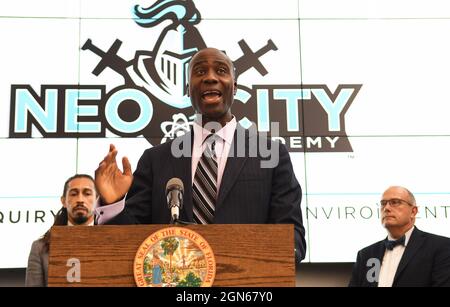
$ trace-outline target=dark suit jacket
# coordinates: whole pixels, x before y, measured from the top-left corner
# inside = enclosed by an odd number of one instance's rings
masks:
[[[392,287],[401,287],[450,286],[450,239],[421,231],[415,227],[412,233],[396,272]],[[367,273],[374,265],[367,266],[369,258],[375,258],[379,260],[381,265],[385,251],[385,246],[383,240],[376,243],[365,248],[358,252],[357,260],[354,266],[351,280],[348,286],[353,286],[374,287],[378,286],[378,282],[369,282],[366,277]]]
[[[44,249],[44,241],[41,239],[37,239],[39,240],[34,241],[31,248],[28,261],[28,265],[26,271],[26,275],[25,286],[30,287],[42,287],[47,286],[48,276],[48,251]]]
[[[301,188],[295,177],[289,155],[285,146],[277,142],[273,142],[256,134],[252,134],[238,124],[227,160],[220,187],[215,212],[214,223],[221,224],[243,224],[286,223],[293,224],[295,228],[295,245],[298,260],[303,259],[306,251],[305,232],[302,222],[302,217],[300,204],[302,195]],[[166,224],[171,222],[170,212],[167,207],[165,192],[167,181],[174,177],[180,178],[184,184],[184,206],[180,214],[180,219],[189,222],[193,222],[191,155],[193,140],[193,132],[189,132],[173,141],[156,146],[145,151],[139,161],[134,176],[132,185],[127,195],[125,209],[106,224]],[[275,168],[261,168],[261,164],[264,154],[260,152],[252,156],[252,152],[258,142],[265,142],[265,145],[270,144],[279,155],[279,162]],[[186,151],[187,155],[180,157],[174,157],[171,150],[172,146]],[[242,140],[236,141],[238,133],[244,136],[245,144],[242,144]],[[244,157],[238,156],[239,150],[244,152]]]

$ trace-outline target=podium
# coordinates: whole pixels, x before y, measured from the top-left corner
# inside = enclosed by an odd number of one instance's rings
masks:
[[[92,227],[80,226],[71,227],[63,226],[52,226],[49,262],[48,285],[61,287],[72,286],[104,287],[117,286],[127,287],[136,286],[133,270],[133,265],[136,254],[142,242],[151,234],[165,227],[172,227],[176,225],[101,225]],[[216,261],[216,273],[213,286],[220,287],[295,287],[294,225],[282,224],[212,224],[182,226],[199,233],[209,244],[213,251]],[[80,266],[80,282],[70,282],[66,276],[71,267],[68,263],[68,259],[78,259]]]

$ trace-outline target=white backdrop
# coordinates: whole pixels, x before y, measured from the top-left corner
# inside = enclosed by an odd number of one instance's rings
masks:
[[[193,0],[203,19],[196,26],[206,44],[225,50],[233,60],[243,55],[238,43],[243,38],[253,50],[263,47],[270,38],[279,49],[262,55],[259,59],[269,73],[263,76],[252,68],[241,75],[238,83],[249,88],[255,85],[326,85],[333,94],[338,85],[355,84],[362,86],[344,116],[345,131],[353,150],[346,152],[291,152],[295,173],[303,189],[302,207],[307,235],[308,251],[306,262],[353,262],[358,250],[384,237],[385,233],[379,222],[379,198],[384,189],[391,185],[404,185],[414,192],[420,207],[417,225],[423,230],[449,236],[450,190],[448,185],[450,142],[450,94],[448,90],[450,82],[450,2],[435,0],[420,1],[402,0],[286,0],[282,1],[260,0]],[[137,50],[152,50],[167,23],[162,23],[152,28],[139,27],[132,18],[132,9],[137,3],[147,7],[156,1],[128,0],[117,1],[95,0],[24,0],[0,2],[0,68],[0,223],[0,268],[25,267],[31,242],[45,232],[53,221],[52,211],[56,212],[60,207],[59,198],[66,178],[76,173],[92,173],[113,142],[119,150],[119,156],[128,155],[134,169],[142,151],[152,145],[143,137],[121,138],[106,130],[106,137],[54,138],[42,137],[33,124],[31,137],[11,138],[11,128],[20,119],[11,117],[13,96],[12,85],[28,85],[41,97],[41,85],[86,85],[105,86],[107,92],[123,84],[123,78],[108,67],[98,77],[91,73],[101,58],[80,48],[88,38],[102,50],[107,50],[117,38],[123,42],[117,55],[127,60],[133,59]]]

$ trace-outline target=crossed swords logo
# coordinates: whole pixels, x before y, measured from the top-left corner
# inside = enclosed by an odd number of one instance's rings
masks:
[[[135,136],[142,134],[150,143],[161,142],[178,135],[179,130],[183,132],[189,130],[188,118],[192,118],[193,111],[190,105],[190,101],[186,94],[187,70],[187,64],[189,60],[196,51],[207,46],[194,26],[201,21],[200,13],[192,1],[168,0],[159,0],[147,8],[135,6],[134,15],[138,24],[143,27],[152,27],[167,19],[171,20],[172,24],[166,27],[156,43],[153,51],[140,50],[136,52],[135,58],[128,61],[119,56],[118,52],[122,44],[122,40],[116,39],[107,51],[102,50],[88,38],[82,47],[82,50],[89,50],[101,58],[92,72],[95,76],[99,76],[107,67],[124,77],[124,87],[136,87],[140,90],[144,90],[151,100],[160,102],[153,105],[154,113],[160,118],[151,121],[143,131],[136,132]],[[238,43],[242,51],[243,55],[233,62],[237,77],[253,67],[263,76],[267,75],[267,70],[261,62],[260,57],[269,52],[279,50],[270,38],[266,45],[256,51],[252,50],[243,38]],[[238,120],[240,114],[246,117],[256,123],[256,106],[247,103],[237,105],[234,112]],[[129,102],[126,108],[119,109],[119,116],[125,121],[133,121],[137,112]],[[111,131],[121,136],[120,132],[109,126]],[[172,121],[164,122],[162,118],[172,117]]]
[[[128,61],[117,55],[123,41],[117,39],[106,52],[94,45],[91,39],[87,39],[82,48],[82,50],[88,50],[99,56],[101,59],[92,72],[96,77],[107,67],[113,70],[124,77],[125,81],[125,84],[129,84],[133,83],[127,71],[127,67],[132,66],[132,60]],[[244,39],[241,39],[238,43],[243,53],[241,57],[233,61],[236,71],[236,75],[238,76],[250,69],[255,68],[264,77],[268,72],[267,70],[260,61],[259,58],[270,51],[275,51],[279,49],[270,38],[267,43],[267,44],[255,52],[251,49]]]
[[[186,132],[190,129],[188,120],[185,115],[180,113],[180,110],[162,103],[155,105],[155,114],[163,114],[174,120],[161,122],[162,121],[152,120],[148,127],[142,133],[147,140],[152,144],[159,143],[163,143],[169,139],[180,135],[178,131]],[[121,75],[124,79],[125,85],[132,85],[133,82],[126,68],[132,65],[133,60],[127,61],[117,54],[122,43],[118,38],[106,52],[92,43],[92,39],[87,39],[81,50],[88,50],[102,58],[92,72],[95,76],[99,76],[105,68],[109,68]],[[253,68],[255,68],[264,77],[268,72],[259,59],[259,58],[270,51],[275,51],[279,49],[270,38],[265,46],[254,52],[242,38],[238,43],[243,53],[241,57],[233,61],[236,71],[236,77]],[[125,119],[133,120],[126,112],[122,112],[121,117]],[[155,135],[155,131],[161,131],[162,135]],[[253,122],[257,118],[252,118],[247,114]],[[255,112],[249,112],[250,115]]]

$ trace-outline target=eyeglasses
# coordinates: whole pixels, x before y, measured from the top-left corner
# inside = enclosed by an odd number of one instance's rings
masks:
[[[404,200],[396,198],[392,198],[392,199],[385,200],[381,200],[380,203],[382,208],[383,208],[388,204],[390,204],[391,207],[397,207],[401,205],[403,203],[405,203],[411,206],[415,206],[410,203]]]

